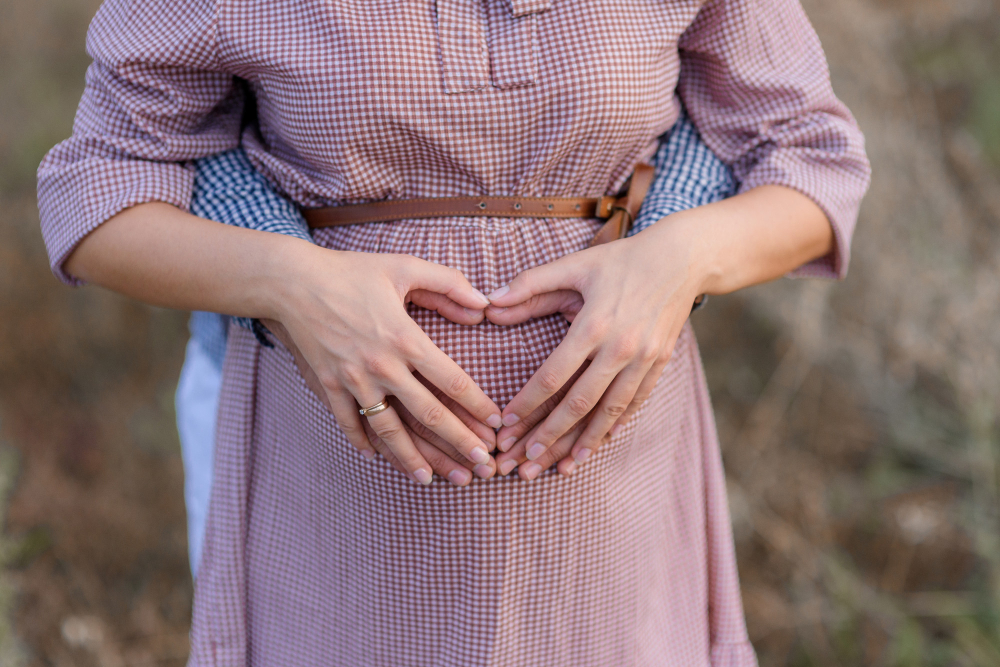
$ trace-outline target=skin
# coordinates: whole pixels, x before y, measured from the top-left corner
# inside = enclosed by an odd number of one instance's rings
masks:
[[[555,463],[563,474],[573,474],[610,436],[619,432],[650,395],[669,359],[696,297],[701,294],[723,294],[780,277],[804,263],[829,254],[834,248],[833,231],[824,213],[813,201],[796,191],[778,186],[763,186],[723,201],[672,215],[638,235],[562,257],[552,263],[522,272],[509,284],[491,294],[487,317],[496,324],[507,325],[558,312],[572,323],[567,336],[506,407],[497,440],[503,452],[496,458],[501,475],[518,465],[521,478],[531,480]],[[539,425],[520,417],[532,413],[561,393],[557,405]]]
[[[833,249],[833,233],[823,210],[802,194],[781,186],[763,186],[721,202],[672,215],[639,235],[572,254],[524,272],[486,298],[459,271],[404,255],[381,255],[325,250],[303,240],[216,224],[162,203],[141,204],[117,214],[87,236],[65,264],[69,274],[154,305],[260,318],[292,355],[311,389],[328,405],[350,442],[370,460],[376,450],[413,481],[427,484],[434,472],[459,485],[518,467],[522,479],[533,479],[551,465],[570,475],[645,402],[668,361],[697,294],[724,294],[780,276]],[[486,317],[496,324],[511,325],[559,312],[572,323],[565,339],[502,412],[464,371],[439,350],[405,312],[408,301],[437,312],[460,325],[476,325]],[[365,420],[357,407],[372,405],[391,395],[390,408]]]

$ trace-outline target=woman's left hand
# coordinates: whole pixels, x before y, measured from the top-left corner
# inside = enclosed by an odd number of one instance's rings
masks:
[[[581,368],[586,367],[551,413],[496,462],[504,473],[512,466],[503,463],[525,456],[531,463],[521,465],[521,477],[531,479],[558,460],[560,471],[567,475],[588,458],[610,434],[614,436],[633,412],[648,398],[670,358],[679,335],[702,288],[703,279],[696,268],[690,226],[671,225],[673,215],[636,236],[577,252],[518,274],[510,284],[491,293],[486,315],[495,324],[508,325],[559,312],[572,323],[566,337],[503,411],[503,426],[496,440],[503,443],[516,424],[552,398]]]

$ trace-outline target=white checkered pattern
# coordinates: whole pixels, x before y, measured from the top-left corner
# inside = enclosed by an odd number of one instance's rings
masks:
[[[237,3],[230,0],[108,0],[93,24],[88,46],[95,57],[72,139],[51,151],[39,171],[42,226],[56,270],[81,237],[115,212],[140,201],[189,202],[192,173],[186,161],[233,148],[239,140],[240,93],[234,75],[251,82],[261,122],[241,137],[254,165],[294,201],[308,206],[421,196],[496,195],[594,196],[616,192],[636,162],[654,155],[657,137],[677,120],[679,93],[707,144],[732,167],[743,189],[773,182],[802,190],[826,210],[837,233],[838,252],[809,269],[829,275],[845,271],[849,238],[868,176],[860,132],[830,89],[822,51],[800,8],[793,0],[677,2],[487,0],[474,8],[460,0],[305,0],[295,3]],[[743,621],[718,445],[695,341],[687,328],[656,390],[630,425],[570,479],[548,472],[532,483],[512,478],[476,481],[468,488],[411,485],[382,460],[365,464],[302,381],[285,349],[262,349],[249,333],[233,327],[227,356],[216,468],[206,547],[197,584],[192,642],[193,665],[657,665],[741,667],[755,663]],[[489,292],[522,270],[584,247],[598,222],[459,218],[375,224],[319,231],[315,241],[327,247],[366,252],[405,252],[461,269],[478,288]],[[415,308],[413,318],[503,406],[566,333],[559,318],[542,318],[517,327],[459,327]]]

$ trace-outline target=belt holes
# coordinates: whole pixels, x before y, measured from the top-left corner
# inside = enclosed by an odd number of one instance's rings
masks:
[[[479,206],[480,209],[486,209],[487,205],[487,203],[485,202],[480,202],[478,206]]]
[[[554,205],[553,204],[549,204],[547,207],[548,210],[551,211],[554,209]]]
[[[575,210],[579,211],[580,209],[581,211],[581,206],[582,205],[579,204],[575,205]]]
[[[515,210],[519,210],[522,208],[522,204],[519,202],[518,202],[514,204],[514,208]]]

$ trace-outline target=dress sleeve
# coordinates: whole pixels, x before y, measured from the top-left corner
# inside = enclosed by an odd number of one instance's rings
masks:
[[[836,249],[830,254],[794,271],[792,275],[842,277],[847,273],[851,239],[861,201],[870,181],[870,166],[864,151],[864,138],[852,115],[833,93],[826,60],[818,38],[797,0],[708,0],[678,43],[682,64],[678,93],[706,143],[721,159],[732,167],[741,192],[769,183],[793,188],[814,200],[825,212],[835,233]]]
[[[77,111],[72,137],[56,146],[44,158],[38,170],[38,194],[41,226],[53,270],[60,279],[72,285],[80,282],[65,272],[62,265],[82,239],[107,219],[130,206],[159,200],[186,209],[190,202],[194,173],[190,160],[230,149],[238,145],[243,97],[234,77],[221,71],[218,62],[214,0],[107,0],[98,12],[88,32],[87,51],[94,60],[87,73],[85,90]]]

